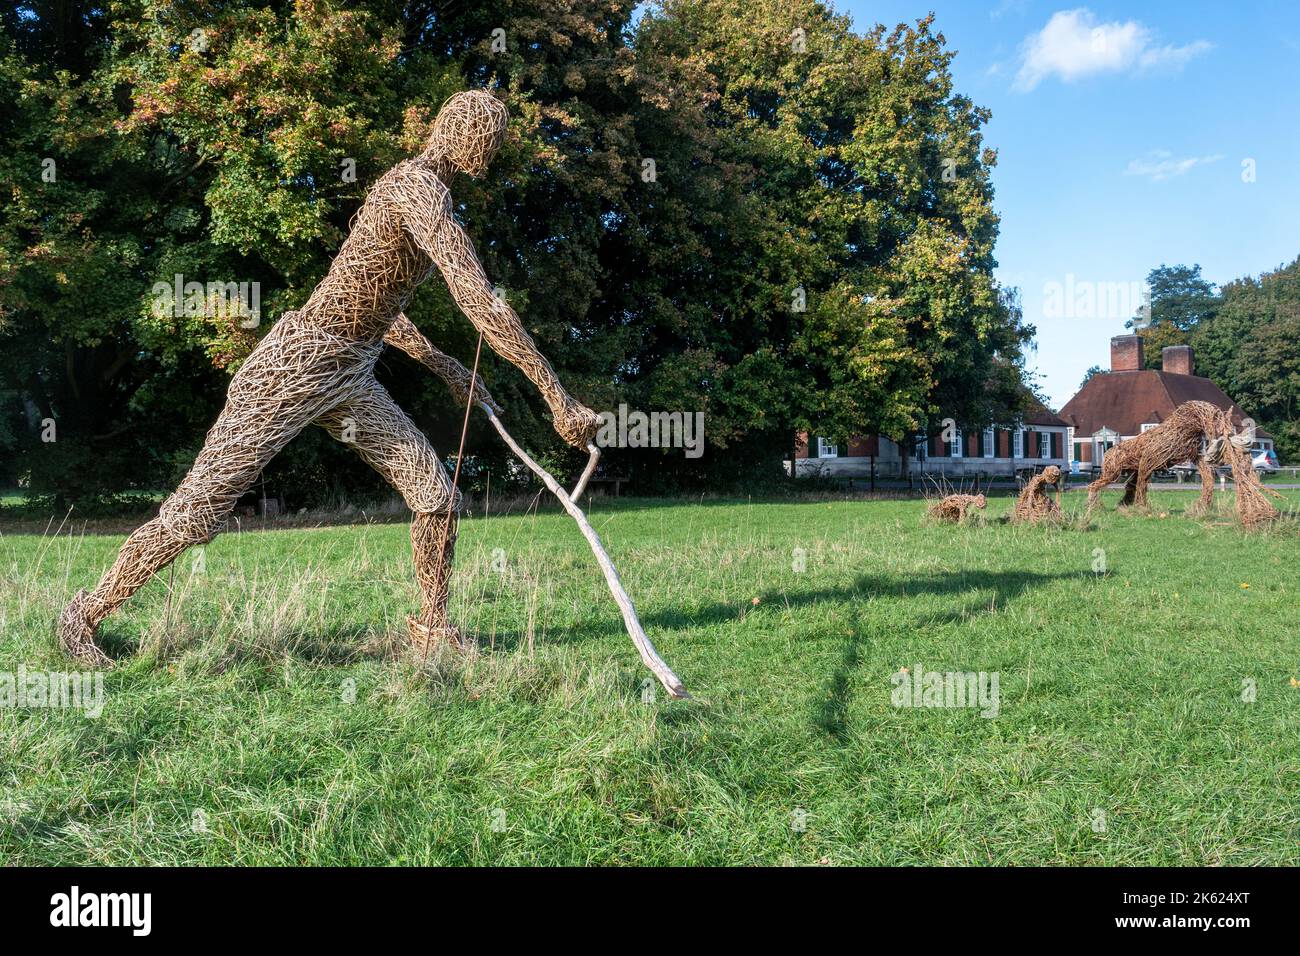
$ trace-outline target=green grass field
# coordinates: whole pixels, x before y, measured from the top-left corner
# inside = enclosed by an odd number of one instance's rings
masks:
[[[0,861],[21,864],[753,864],[1297,864],[1300,855],[1300,649],[1296,524],[1246,536],[1224,517],[1195,522],[1180,515],[1191,493],[1156,493],[1153,517],[1103,513],[1087,530],[1018,528],[998,522],[1010,500],[991,500],[987,525],[955,528],[927,523],[922,501],[843,501],[799,503],[599,504],[593,517],[654,640],[698,700],[643,702],[643,672],[583,539],[562,513],[469,519],[463,522],[455,600],[460,620],[481,637],[477,659],[408,660],[400,651],[404,617],[416,602],[404,524],[229,534],[178,562],[168,626],[163,582],[154,582],[104,628],[121,666],[106,677],[106,708],[97,720],[73,710],[0,708]],[[63,602],[107,568],[122,536],[36,536],[0,535],[0,639],[5,669],[62,670],[52,625]],[[971,709],[904,709],[891,706],[892,674],[915,667],[1000,674],[1000,711],[990,719]]]

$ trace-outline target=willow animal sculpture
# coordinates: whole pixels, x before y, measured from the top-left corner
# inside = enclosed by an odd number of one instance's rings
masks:
[[[1099,477],[1089,485],[1087,515],[1091,515],[1098,503],[1101,491],[1109,484],[1125,479],[1125,492],[1120,505],[1146,508],[1149,483],[1155,472],[1186,461],[1195,461],[1202,480],[1201,495],[1188,511],[1193,514],[1204,514],[1212,505],[1215,465],[1227,462],[1231,467],[1236,488],[1236,512],[1243,527],[1256,528],[1278,517],[1278,511],[1270,503],[1252,465],[1248,452],[1252,437],[1248,431],[1236,432],[1229,414],[1207,402],[1191,401],[1177,407],[1165,422],[1112,448],[1105,456]]]
[[[986,507],[986,497],[982,494],[975,495],[965,494],[951,494],[931,504],[927,510],[929,517],[940,522],[963,524],[973,510],[982,510]]]
[[[1044,491],[1044,486],[1049,485],[1057,486],[1061,478],[1059,466],[1051,465],[1030,479],[1023,488],[1014,508],[1011,518],[1012,523],[1028,523],[1057,522],[1062,519],[1062,514],[1056,501]]]
[[[413,513],[411,540],[422,606],[408,621],[411,643],[425,651],[441,642],[464,648],[467,640],[448,619],[447,606],[460,496],[430,444],[374,377],[375,364],[385,342],[407,353],[441,376],[468,411],[471,400],[494,417],[499,408],[473,372],[434,347],[402,312],[416,289],[438,268],[458,305],[491,347],[528,376],[548,403],[558,435],[575,447],[589,450],[600,418],[566,391],[513,310],[494,293],[467,234],[453,217],[448,186],[457,172],[481,177],[502,142],[508,121],[506,107],[485,91],[454,94],[441,108],[423,153],[394,167],[373,185],[329,270],[300,311],[286,313],[253,350],[230,383],[227,401],[190,471],[154,519],[133,532],[94,592],[80,591],[62,612],[57,631],[67,653],[97,667],[113,664],[95,642],[100,623],[187,547],[211,541],[236,503],[271,460],[291,439],[313,422],[349,444],[400,493]]]

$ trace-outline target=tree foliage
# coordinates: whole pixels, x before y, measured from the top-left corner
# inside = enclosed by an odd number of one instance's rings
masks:
[[[1212,379],[1262,428],[1274,436],[1280,456],[1286,461],[1300,460],[1300,347],[1300,259],[1256,279],[1247,276],[1218,288],[1202,277],[1200,265],[1162,265],[1149,274],[1151,323],[1141,328],[1147,368],[1161,368],[1161,349],[1174,345],[1191,345],[1194,349],[1196,374]]]
[[[615,468],[679,487],[775,469],[796,430],[904,436],[946,415],[979,421],[1012,417],[1020,400],[1020,354],[1031,336],[1014,297],[992,280],[997,223],[989,174],[996,157],[981,141],[987,113],[953,90],[946,45],[931,21],[858,33],[828,6],[806,0],[665,0],[634,16],[634,0],[492,0],[474,5],[416,0],[107,0],[32,0],[0,16],[0,173],[7,195],[0,235],[0,480],[22,477],[34,492],[71,500],[176,480],[224,398],[224,381],[279,314],[301,304],[324,272],[371,180],[421,145],[441,101],[460,87],[490,87],[509,104],[512,135],[485,181],[456,181],[452,191],[493,281],[502,287],[570,389],[594,407],[705,411],[708,453],[699,461],[657,450],[612,452]],[[328,494],[376,489],[376,479],[346,451],[311,429],[269,468],[265,481],[299,505]],[[220,312],[160,312],[154,288],[180,275],[187,281],[258,283],[262,321],[253,329]],[[402,356],[389,356],[381,376],[441,449],[455,445],[462,411]],[[483,373],[520,437],[560,466],[567,460],[522,376],[489,355]],[[407,312],[437,344],[469,360],[474,334],[437,280],[423,288]],[[506,471],[501,448],[476,424],[468,444],[482,470]],[[58,441],[41,442],[39,422],[56,421]]]
[[[1247,277],[1226,284],[1222,289],[1212,316],[1198,324],[1190,340],[1195,350],[1198,373],[1214,379],[1259,425],[1274,436],[1282,460],[1289,462],[1300,460],[1300,346],[1300,257],[1290,264],[1256,278]]]
[[[1200,264],[1167,266],[1163,264],[1148,273],[1149,302],[1146,315],[1129,321],[1128,327],[1140,329],[1144,342],[1144,365],[1151,369],[1161,369],[1163,348],[1190,344],[1191,333],[1202,322],[1212,317],[1217,306],[1217,295],[1213,284],[1202,277]]]

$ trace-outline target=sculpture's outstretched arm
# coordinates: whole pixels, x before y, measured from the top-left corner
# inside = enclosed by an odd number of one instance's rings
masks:
[[[467,405],[471,376],[470,371],[454,358],[437,350],[404,313],[398,315],[383,338],[386,343],[393,346],[427,367],[447,385],[459,405]],[[486,389],[481,378],[475,377],[474,402],[478,404],[487,404],[500,414],[501,408]]]
[[[404,227],[416,245],[430,257],[442,272],[455,301],[496,352],[516,366],[537,386],[551,410],[557,431],[567,443],[584,449],[594,436],[599,423],[599,417],[567,393],[547,359],[542,355],[512,308],[495,294],[468,237],[452,216],[450,198],[445,187],[436,178],[411,175],[400,212]]]

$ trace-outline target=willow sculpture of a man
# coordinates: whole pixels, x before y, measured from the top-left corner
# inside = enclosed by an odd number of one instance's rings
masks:
[[[444,640],[460,645],[462,637],[448,619],[448,595],[459,499],[432,446],[374,377],[374,365],[386,341],[421,361],[443,377],[461,403],[470,400],[471,375],[461,364],[435,349],[402,312],[417,287],[438,268],[458,305],[495,351],[521,369],[543,394],[561,438],[578,448],[587,447],[600,423],[596,414],[568,394],[512,309],[494,293],[467,235],[453,217],[448,186],[457,172],[481,176],[504,138],[507,109],[487,92],[454,94],[441,109],[424,152],[390,169],[372,188],[328,272],[299,311],[287,313],[256,346],[231,382],[226,403],[193,466],[155,518],[133,532],[94,592],[79,591],[60,616],[58,637],[68,653],[94,666],[112,666],[95,641],[100,623],[188,547],[210,541],[235,505],[273,457],[299,432],[314,422],[349,444],[401,494],[414,514],[411,535],[422,606],[408,621],[413,644],[425,649]],[[474,400],[496,406],[487,391],[476,382]]]

